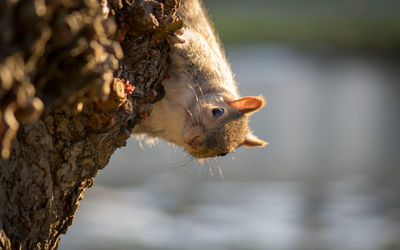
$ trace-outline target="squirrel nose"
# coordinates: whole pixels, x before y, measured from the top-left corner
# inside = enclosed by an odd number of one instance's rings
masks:
[[[195,136],[188,141],[186,143],[190,145],[193,149],[195,149],[199,147],[201,143],[200,140],[200,136],[198,135],[196,136]]]

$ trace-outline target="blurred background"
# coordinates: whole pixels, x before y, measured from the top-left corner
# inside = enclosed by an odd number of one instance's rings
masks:
[[[88,190],[69,232],[61,238],[60,249],[156,249],[269,250],[400,250],[400,38],[400,1],[396,0],[282,0],[278,1],[266,0],[209,0],[205,2],[222,41],[243,95],[264,95],[268,102],[267,106],[251,118],[251,125],[256,134],[271,143],[264,149],[239,149],[233,154],[202,164],[192,161],[182,150],[160,142],[154,146],[140,145],[136,140],[130,139],[127,146],[118,150],[113,156],[108,166],[96,179],[96,184]]]

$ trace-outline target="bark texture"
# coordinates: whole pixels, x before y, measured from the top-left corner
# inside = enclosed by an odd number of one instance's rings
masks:
[[[0,220],[0,249],[56,249],[61,236],[73,222],[75,213],[87,187],[91,186],[98,171],[106,166],[112,153],[119,147],[124,146],[135,124],[151,112],[152,104],[163,97],[162,81],[167,73],[169,46],[177,29],[183,24],[174,16],[179,5],[179,0],[134,0],[111,0],[107,1],[87,0],[0,0],[0,108]]]

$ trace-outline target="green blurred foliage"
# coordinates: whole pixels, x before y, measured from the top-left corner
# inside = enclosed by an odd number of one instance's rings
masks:
[[[206,6],[221,38],[224,43],[281,43],[295,45],[303,47],[330,47],[353,50],[384,52],[400,52],[400,0],[394,0],[379,1],[375,0],[253,0],[242,1],[238,0],[204,0]]]

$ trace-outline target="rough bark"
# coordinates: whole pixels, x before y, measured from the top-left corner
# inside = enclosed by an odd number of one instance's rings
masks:
[[[165,77],[168,66],[169,39],[181,25],[174,15],[179,5],[179,0],[144,1],[113,0],[99,2],[95,0],[26,0],[22,1],[0,0],[0,58],[0,151],[1,155],[0,166],[0,249],[56,249],[61,236],[73,222],[75,213],[87,187],[91,186],[98,171],[106,166],[112,153],[119,147],[124,146],[135,124],[151,112],[152,104],[164,96],[161,82]]]

